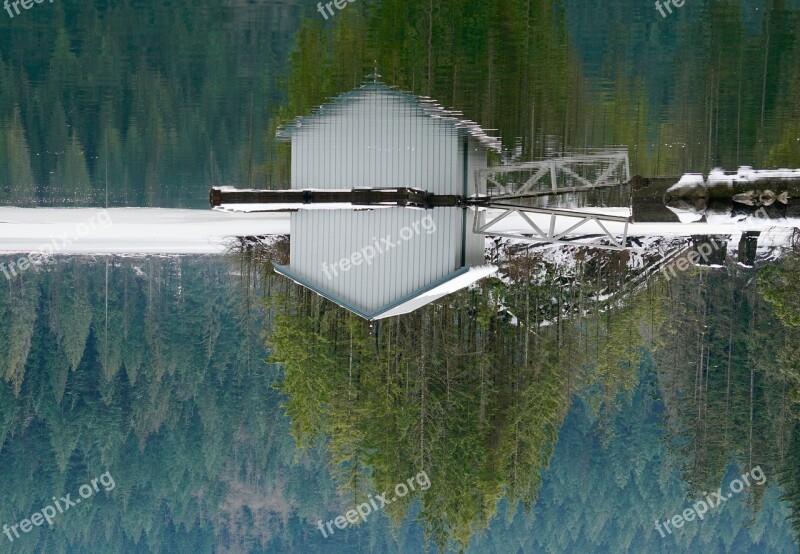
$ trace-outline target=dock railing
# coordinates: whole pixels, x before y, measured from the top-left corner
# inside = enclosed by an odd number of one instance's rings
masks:
[[[564,193],[578,192],[621,185],[630,181],[630,165],[627,149],[607,149],[553,157],[541,160],[509,165],[493,166],[476,171],[476,181],[478,185],[478,194],[494,200],[542,196]]]

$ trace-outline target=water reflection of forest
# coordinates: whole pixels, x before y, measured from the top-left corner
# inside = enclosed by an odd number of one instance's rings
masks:
[[[587,404],[601,441],[610,441],[618,431],[613,423],[651,366],[664,403],[669,442],[692,494],[716,489],[732,462],[744,469],[760,464],[782,472],[792,471],[797,396],[800,390],[796,333],[792,333],[791,267],[794,259],[762,269],[757,279],[749,271],[711,272],[700,270],[670,282],[656,278],[633,290],[625,285],[635,273],[627,269],[629,253],[597,252],[579,254],[559,265],[547,263],[542,249],[524,249],[502,271],[502,278],[483,281],[474,289],[408,315],[383,321],[373,328],[301,287],[289,286],[271,295],[270,307],[276,311],[275,330],[270,339],[275,359],[285,362],[287,403],[293,434],[300,445],[310,445],[325,435],[337,481],[356,501],[371,490],[383,490],[417,467],[428,471],[434,485],[423,498],[420,514],[435,542],[442,546],[453,540],[465,547],[475,532],[487,526],[503,497],[513,514],[518,503],[528,508],[538,499],[540,472],[548,466],[559,429],[575,397]],[[630,445],[628,464],[637,464],[647,454]],[[763,490],[754,492],[751,504],[758,507]]]
[[[286,241],[277,241],[222,263],[209,258],[115,259],[109,263],[106,297],[106,261],[63,261],[48,271],[28,274],[2,287],[2,349],[3,447],[0,458],[15,476],[3,482],[4,521],[16,521],[54,491],[67,490],[84,475],[110,469],[117,479],[117,496],[97,499],[63,531],[68,542],[81,545],[92,527],[108,528],[109,544],[123,547],[142,537],[152,547],[191,541],[231,545],[252,539],[263,545],[318,540],[304,529],[311,519],[390,487],[424,468],[433,484],[411,509],[437,546],[508,540],[503,533],[474,537],[495,515],[554,501],[540,496],[543,471],[550,465],[560,428],[570,438],[575,426],[564,423],[571,406],[585,417],[584,432],[614,455],[606,478],[582,483],[600,497],[609,497],[622,481],[633,479],[631,513],[608,524],[628,538],[652,520],[653,505],[662,466],[659,421],[667,422],[667,448],[691,491],[716,490],[731,462],[743,469],[760,464],[775,485],[779,480],[796,514],[797,402],[800,398],[797,334],[797,254],[760,270],[691,271],[667,282],[656,277],[631,289],[628,253],[592,251],[555,263],[539,249],[519,250],[498,277],[375,327],[271,271],[269,263],[286,258]],[[762,502],[762,490],[753,488],[748,503],[776,526],[778,502]],[[709,520],[700,535],[684,537],[687,547],[723,531]],[[385,509],[392,520],[402,521],[410,505],[400,500]],[[293,442],[307,451],[300,466],[292,464]],[[272,352],[266,365],[259,335],[263,330]],[[535,539],[556,544],[564,538],[554,533]],[[583,535],[587,545],[616,539]],[[741,525],[737,513],[717,525]],[[591,522],[571,517],[574,532]],[[275,415],[282,401],[290,424]],[[323,459],[342,497],[335,496]],[[39,545],[58,540],[43,533]],[[631,421],[633,409],[647,412]]]

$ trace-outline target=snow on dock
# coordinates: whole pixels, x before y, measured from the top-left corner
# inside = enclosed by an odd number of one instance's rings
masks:
[[[749,166],[743,166],[734,172],[729,172],[716,168],[709,172],[707,180],[702,174],[696,173],[684,174],[677,183],[671,186],[666,192],[668,196],[678,196],[683,195],[696,196],[704,192],[709,187],[732,187],[748,185],[756,185],[760,183],[771,183],[777,181],[800,181],[800,169],[754,169]]]

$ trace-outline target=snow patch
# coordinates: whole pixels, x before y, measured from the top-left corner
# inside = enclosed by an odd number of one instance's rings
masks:
[[[676,215],[679,219],[681,223],[694,223],[699,221],[703,218],[703,214],[695,211],[683,209],[667,206],[668,209]]]
[[[724,184],[747,183],[755,182],[768,179],[795,179],[800,180],[800,169],[790,169],[756,170],[749,166],[742,166],[734,173],[726,173],[722,169],[716,168],[709,173],[708,182],[712,184]]]
[[[667,189],[667,193],[676,191],[685,188],[690,187],[694,188],[695,187],[704,185],[704,179],[702,174],[684,174],[678,182]]]

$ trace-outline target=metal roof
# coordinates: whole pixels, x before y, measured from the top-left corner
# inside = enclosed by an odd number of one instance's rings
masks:
[[[276,137],[280,140],[290,140],[293,134],[304,128],[310,128],[314,121],[347,104],[367,98],[371,95],[385,95],[414,105],[422,116],[438,119],[453,125],[459,135],[472,137],[487,149],[499,152],[501,148],[500,138],[488,135],[484,129],[476,122],[462,118],[463,112],[445,109],[429,97],[414,95],[408,92],[404,92],[380,82],[367,82],[357,89],[341,94],[333,98],[327,103],[314,109],[310,115],[296,117],[293,122],[280,127],[276,133]]]
[[[449,294],[468,287],[485,277],[494,274],[498,268],[492,265],[473,267],[463,267],[426,286],[419,289],[390,304],[372,312],[366,312],[358,307],[325,289],[320,287],[296,273],[286,266],[273,264],[274,270],[279,274],[284,276],[309,289],[323,297],[367,320],[372,321],[409,313]]]

